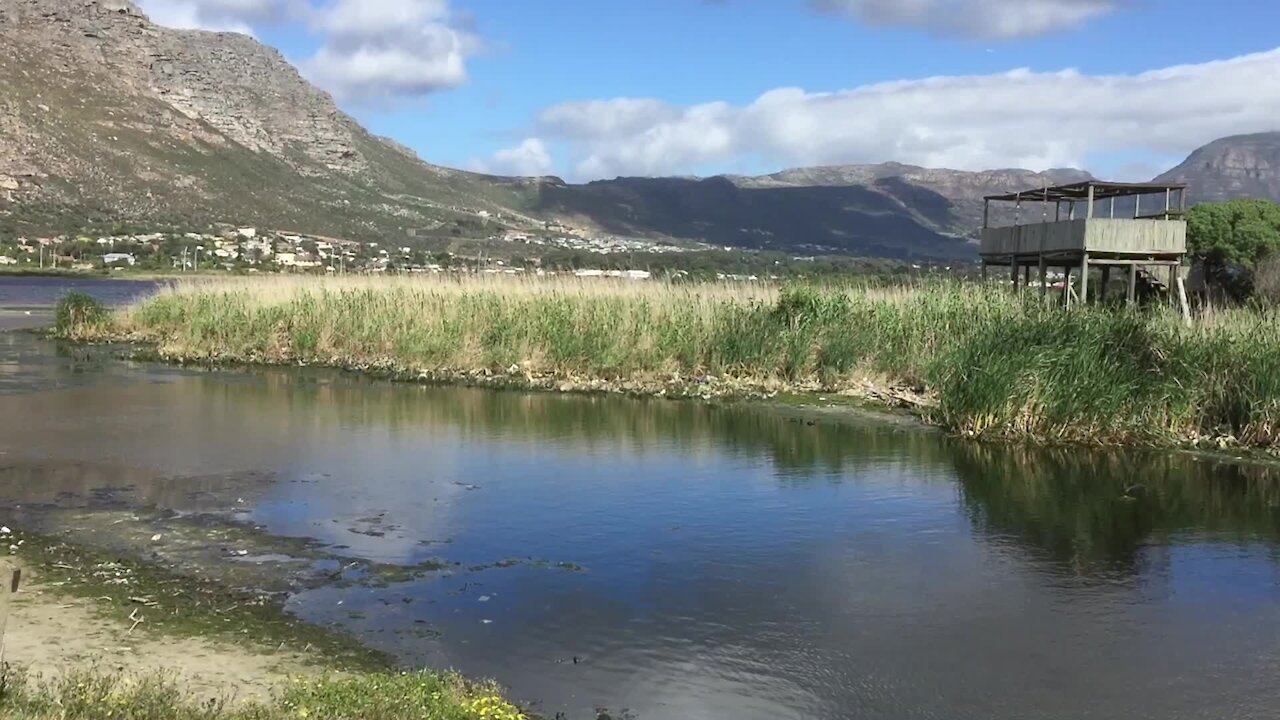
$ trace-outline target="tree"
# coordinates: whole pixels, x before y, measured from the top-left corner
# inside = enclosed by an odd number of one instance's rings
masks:
[[[1206,203],[1195,206],[1188,213],[1188,244],[1192,256],[1201,261],[1211,270],[1220,270],[1232,265],[1238,265],[1252,272],[1259,262],[1274,254],[1280,254],[1280,204],[1264,200],[1233,200],[1221,203]]]

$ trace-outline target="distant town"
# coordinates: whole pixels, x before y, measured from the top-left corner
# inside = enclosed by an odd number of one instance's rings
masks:
[[[867,271],[863,260],[769,253],[690,242],[679,244],[640,238],[591,234],[550,221],[540,230],[505,230],[484,238],[475,238],[458,253],[440,246],[438,239],[408,231],[402,241],[360,241],[247,226],[225,226],[199,232],[89,232],[43,237],[0,237],[0,272],[61,272],[174,274],[188,272],[360,274],[471,272],[513,275],[573,274],[578,276],[641,279],[690,275],[750,281],[817,272]],[[873,261],[871,271],[893,269],[891,261]],[[898,272],[920,271],[919,264],[897,267]]]
[[[370,273],[393,272],[440,272],[470,263],[449,253],[389,243],[364,242],[248,227],[239,227],[210,232],[116,234],[0,239],[0,269],[128,270],[176,271],[217,270],[248,272],[349,272]],[[625,253],[682,253],[696,248],[616,236],[586,237],[568,232],[539,235],[534,233],[509,231],[486,239],[493,242],[564,249],[602,255]],[[539,271],[537,260],[523,260],[517,266],[500,259],[484,260],[490,271],[511,274]],[[578,274],[638,278],[650,276],[644,270],[596,270],[581,268]]]

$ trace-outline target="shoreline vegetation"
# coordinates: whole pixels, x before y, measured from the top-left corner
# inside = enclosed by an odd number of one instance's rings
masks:
[[[197,639],[200,655],[217,646],[225,662],[271,666],[278,663],[294,668],[288,676],[275,670],[259,681],[265,692],[236,697],[237,688],[202,682],[201,687],[218,695],[192,691],[190,680],[204,680],[178,671],[121,671],[121,662],[76,662],[74,667],[52,675],[34,675],[20,664],[0,666],[0,715],[17,720],[290,720],[305,718],[404,720],[523,720],[534,717],[504,698],[495,683],[472,681],[450,671],[397,671],[389,657],[364,647],[344,634],[298,620],[285,610],[278,596],[230,589],[145,561],[134,560],[50,536],[5,529],[1,531],[20,567],[35,573],[34,587],[15,596],[15,602],[26,602],[25,594],[51,595],[66,601],[59,607],[77,609],[76,603],[88,603],[97,622],[104,627],[118,626],[120,637],[139,638],[138,642],[182,645],[185,638]]]
[[[759,284],[546,280],[483,277],[196,279],[180,282],[119,311],[109,312],[76,295],[61,305],[55,335],[77,341],[147,343],[161,359],[175,362],[328,366],[402,379],[565,391],[605,391],[673,397],[774,397],[780,394],[827,394],[911,407],[927,422],[964,437],[1062,444],[1276,448],[1280,443],[1280,324],[1274,309],[1258,307],[1204,311],[1190,328],[1169,308],[1051,307],[1036,293],[1018,295],[973,283],[941,282],[902,287],[815,285],[778,288]]]
[[[366,674],[295,680],[281,687],[272,698],[234,704],[218,698],[203,699],[186,692],[181,681],[165,674],[135,675],[90,669],[71,672],[51,680],[30,677],[22,670],[7,665],[0,672],[0,712],[11,720],[309,720],[522,720],[531,717],[504,699],[493,686],[471,682],[454,673],[420,672]]]

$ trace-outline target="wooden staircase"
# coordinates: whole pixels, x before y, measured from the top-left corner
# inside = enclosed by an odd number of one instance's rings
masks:
[[[1139,266],[1137,270],[1137,276],[1136,281],[1137,287],[1137,291],[1144,296],[1163,296],[1170,292],[1167,281],[1161,278],[1149,270],[1147,267]]]

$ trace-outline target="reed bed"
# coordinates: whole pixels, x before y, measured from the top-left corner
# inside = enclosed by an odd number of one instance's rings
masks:
[[[153,342],[164,357],[189,360],[311,364],[386,369],[435,378],[481,374],[527,381],[535,386],[581,387],[584,379],[594,388],[666,393],[677,387],[726,392],[792,390],[856,393],[870,382],[923,389],[937,400],[927,419],[963,435],[1025,438],[1045,442],[1153,445],[1208,441],[1273,448],[1280,439],[1280,324],[1273,310],[1244,309],[1209,312],[1191,329],[1166,310],[1047,307],[1036,294],[1018,296],[974,284],[938,283],[912,287],[806,286],[781,288],[755,284],[693,284],[466,276],[411,278],[236,279],[183,282],[102,321],[86,321],[64,329],[66,335],[88,339],[125,337]]]

